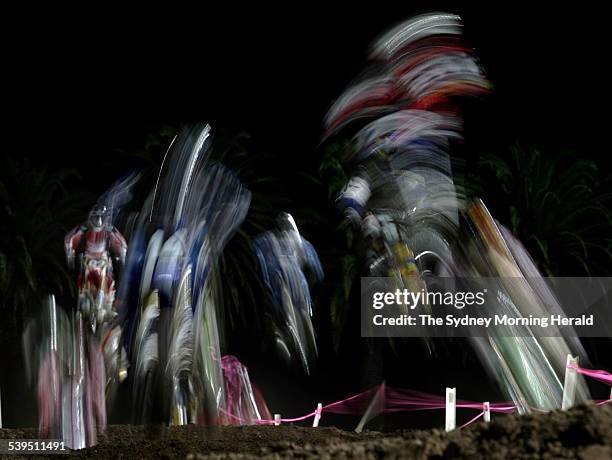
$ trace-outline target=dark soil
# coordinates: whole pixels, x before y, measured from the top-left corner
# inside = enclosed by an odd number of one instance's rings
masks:
[[[204,428],[196,426],[169,428],[120,425],[109,427],[108,432],[95,447],[69,453],[71,457],[98,458],[144,458],[237,459],[266,458],[271,459],[300,458],[419,458],[449,459],[453,458],[522,459],[552,458],[557,459],[612,459],[612,403],[598,407],[591,405],[578,407],[570,411],[522,416],[495,415],[491,424],[477,423],[464,429],[446,433],[442,430],[421,431],[407,430],[390,433],[368,432],[361,434],[325,427],[316,428],[293,426],[260,426]],[[0,438],[36,438],[35,430],[0,430]]]

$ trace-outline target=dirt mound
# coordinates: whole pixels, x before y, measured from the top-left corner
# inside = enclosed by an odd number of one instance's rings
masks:
[[[325,427],[315,429],[295,426],[263,426],[203,428],[196,426],[175,427],[111,426],[95,447],[69,453],[71,457],[98,458],[188,458],[192,459],[311,458],[426,458],[447,459],[454,458],[523,459],[546,458],[612,459],[612,403],[597,407],[592,405],[582,406],[569,411],[525,416],[497,416],[491,424],[478,423],[464,429],[446,433],[442,430],[420,431],[407,430],[390,433],[369,432],[358,434]],[[0,430],[0,438],[34,438],[35,430],[6,430]]]

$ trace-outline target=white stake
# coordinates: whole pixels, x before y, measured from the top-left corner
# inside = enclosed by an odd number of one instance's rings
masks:
[[[610,396],[609,400],[612,402],[612,389],[611,387]],[[0,420],[0,429],[1,427],[1,418]]]
[[[318,403],[313,422],[313,427],[318,427],[320,419],[321,419],[322,405],[322,403]]]
[[[2,420],[2,409],[1,394],[1,390],[0,392],[0,429],[4,428],[3,427]]]
[[[452,388],[446,387],[446,405],[445,424],[445,428],[447,432],[456,429],[456,388]]]
[[[490,411],[490,403],[488,402],[484,402],[483,405],[483,417],[485,422],[488,423],[490,422],[490,416],[491,418]]]
[[[281,415],[279,414],[274,414],[274,425],[277,426],[281,425]]]
[[[574,406],[575,401],[575,397],[577,374],[575,366],[578,366],[579,357],[572,357],[569,353],[567,357],[565,373],[565,377],[563,389],[562,410],[567,410]]]
[[[378,414],[377,410],[380,408],[377,408],[382,399],[383,403],[386,393],[386,389],[385,382],[383,381],[374,395],[367,408],[354,431],[360,434],[367,423],[374,417]]]

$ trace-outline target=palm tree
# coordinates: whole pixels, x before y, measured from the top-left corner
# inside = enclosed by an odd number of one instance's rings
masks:
[[[484,156],[478,162],[478,191],[485,199],[501,222],[507,225],[526,247],[542,271],[549,276],[609,275],[611,271],[612,253],[612,193],[609,178],[603,178],[595,163],[570,152],[554,155],[542,153],[536,146],[525,149],[516,145],[510,148],[509,156]]]
[[[0,288],[2,321],[7,330],[19,335],[24,320],[36,312],[43,296],[52,293],[60,296],[74,294],[75,282],[69,274],[64,259],[63,240],[66,232],[80,221],[93,201],[92,195],[82,191],[69,193],[65,184],[70,178],[78,179],[78,173],[70,168],[52,172],[47,164],[34,165],[27,159],[3,159],[2,175],[0,179],[0,220],[2,224],[0,235]]]
[[[270,174],[276,159],[272,153],[257,151],[252,145],[250,136],[244,132],[234,133],[228,130],[218,129],[213,134],[212,160],[220,162],[234,172],[251,192],[251,201],[247,215],[236,235],[230,240],[221,255],[220,266],[228,290],[225,296],[225,304],[229,306],[227,311],[230,327],[239,327],[242,331],[247,330],[255,325],[259,328],[264,328],[268,325],[262,315],[258,314],[262,302],[265,297],[265,291],[261,283],[260,269],[253,250],[253,240],[258,234],[274,228],[278,214],[286,210],[290,203],[283,191],[283,185],[281,179]]]
[[[360,274],[359,266],[360,258],[353,228],[344,221],[338,226],[328,222],[328,227],[336,230],[332,234],[335,242],[321,249],[321,256],[329,278],[333,281],[330,291],[326,294],[329,298],[329,310],[334,350],[338,351],[345,326],[351,306],[351,294]],[[350,147],[350,142],[342,140],[326,145],[319,169],[319,175],[327,189],[328,200],[332,203],[349,180],[349,176],[342,163],[342,157]]]

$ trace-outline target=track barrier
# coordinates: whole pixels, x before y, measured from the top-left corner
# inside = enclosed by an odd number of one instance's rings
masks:
[[[387,386],[385,382],[375,387],[342,400],[325,405],[319,403],[314,411],[303,416],[292,418],[281,418],[280,414],[275,414],[273,420],[258,420],[257,424],[278,426],[282,423],[291,423],[303,421],[313,418],[313,427],[318,426],[323,414],[362,415],[356,429],[359,433],[368,422],[378,415],[384,413],[431,410],[445,410],[445,427],[447,432],[456,428],[456,409],[480,410],[477,415],[457,429],[462,429],[482,418],[485,422],[489,422],[491,418],[491,413],[507,414],[517,412],[517,407],[511,402],[475,402],[457,399],[456,388],[447,388],[445,397],[411,390]],[[585,375],[601,382],[612,386],[612,374],[602,370],[592,370],[579,367],[575,358],[568,356],[567,369],[574,374],[574,386],[576,374]],[[563,401],[571,404],[563,409],[571,407],[575,398],[564,389],[564,397]],[[600,405],[612,402],[612,390],[609,399],[593,401],[596,405]],[[564,386],[568,386],[567,373]]]

